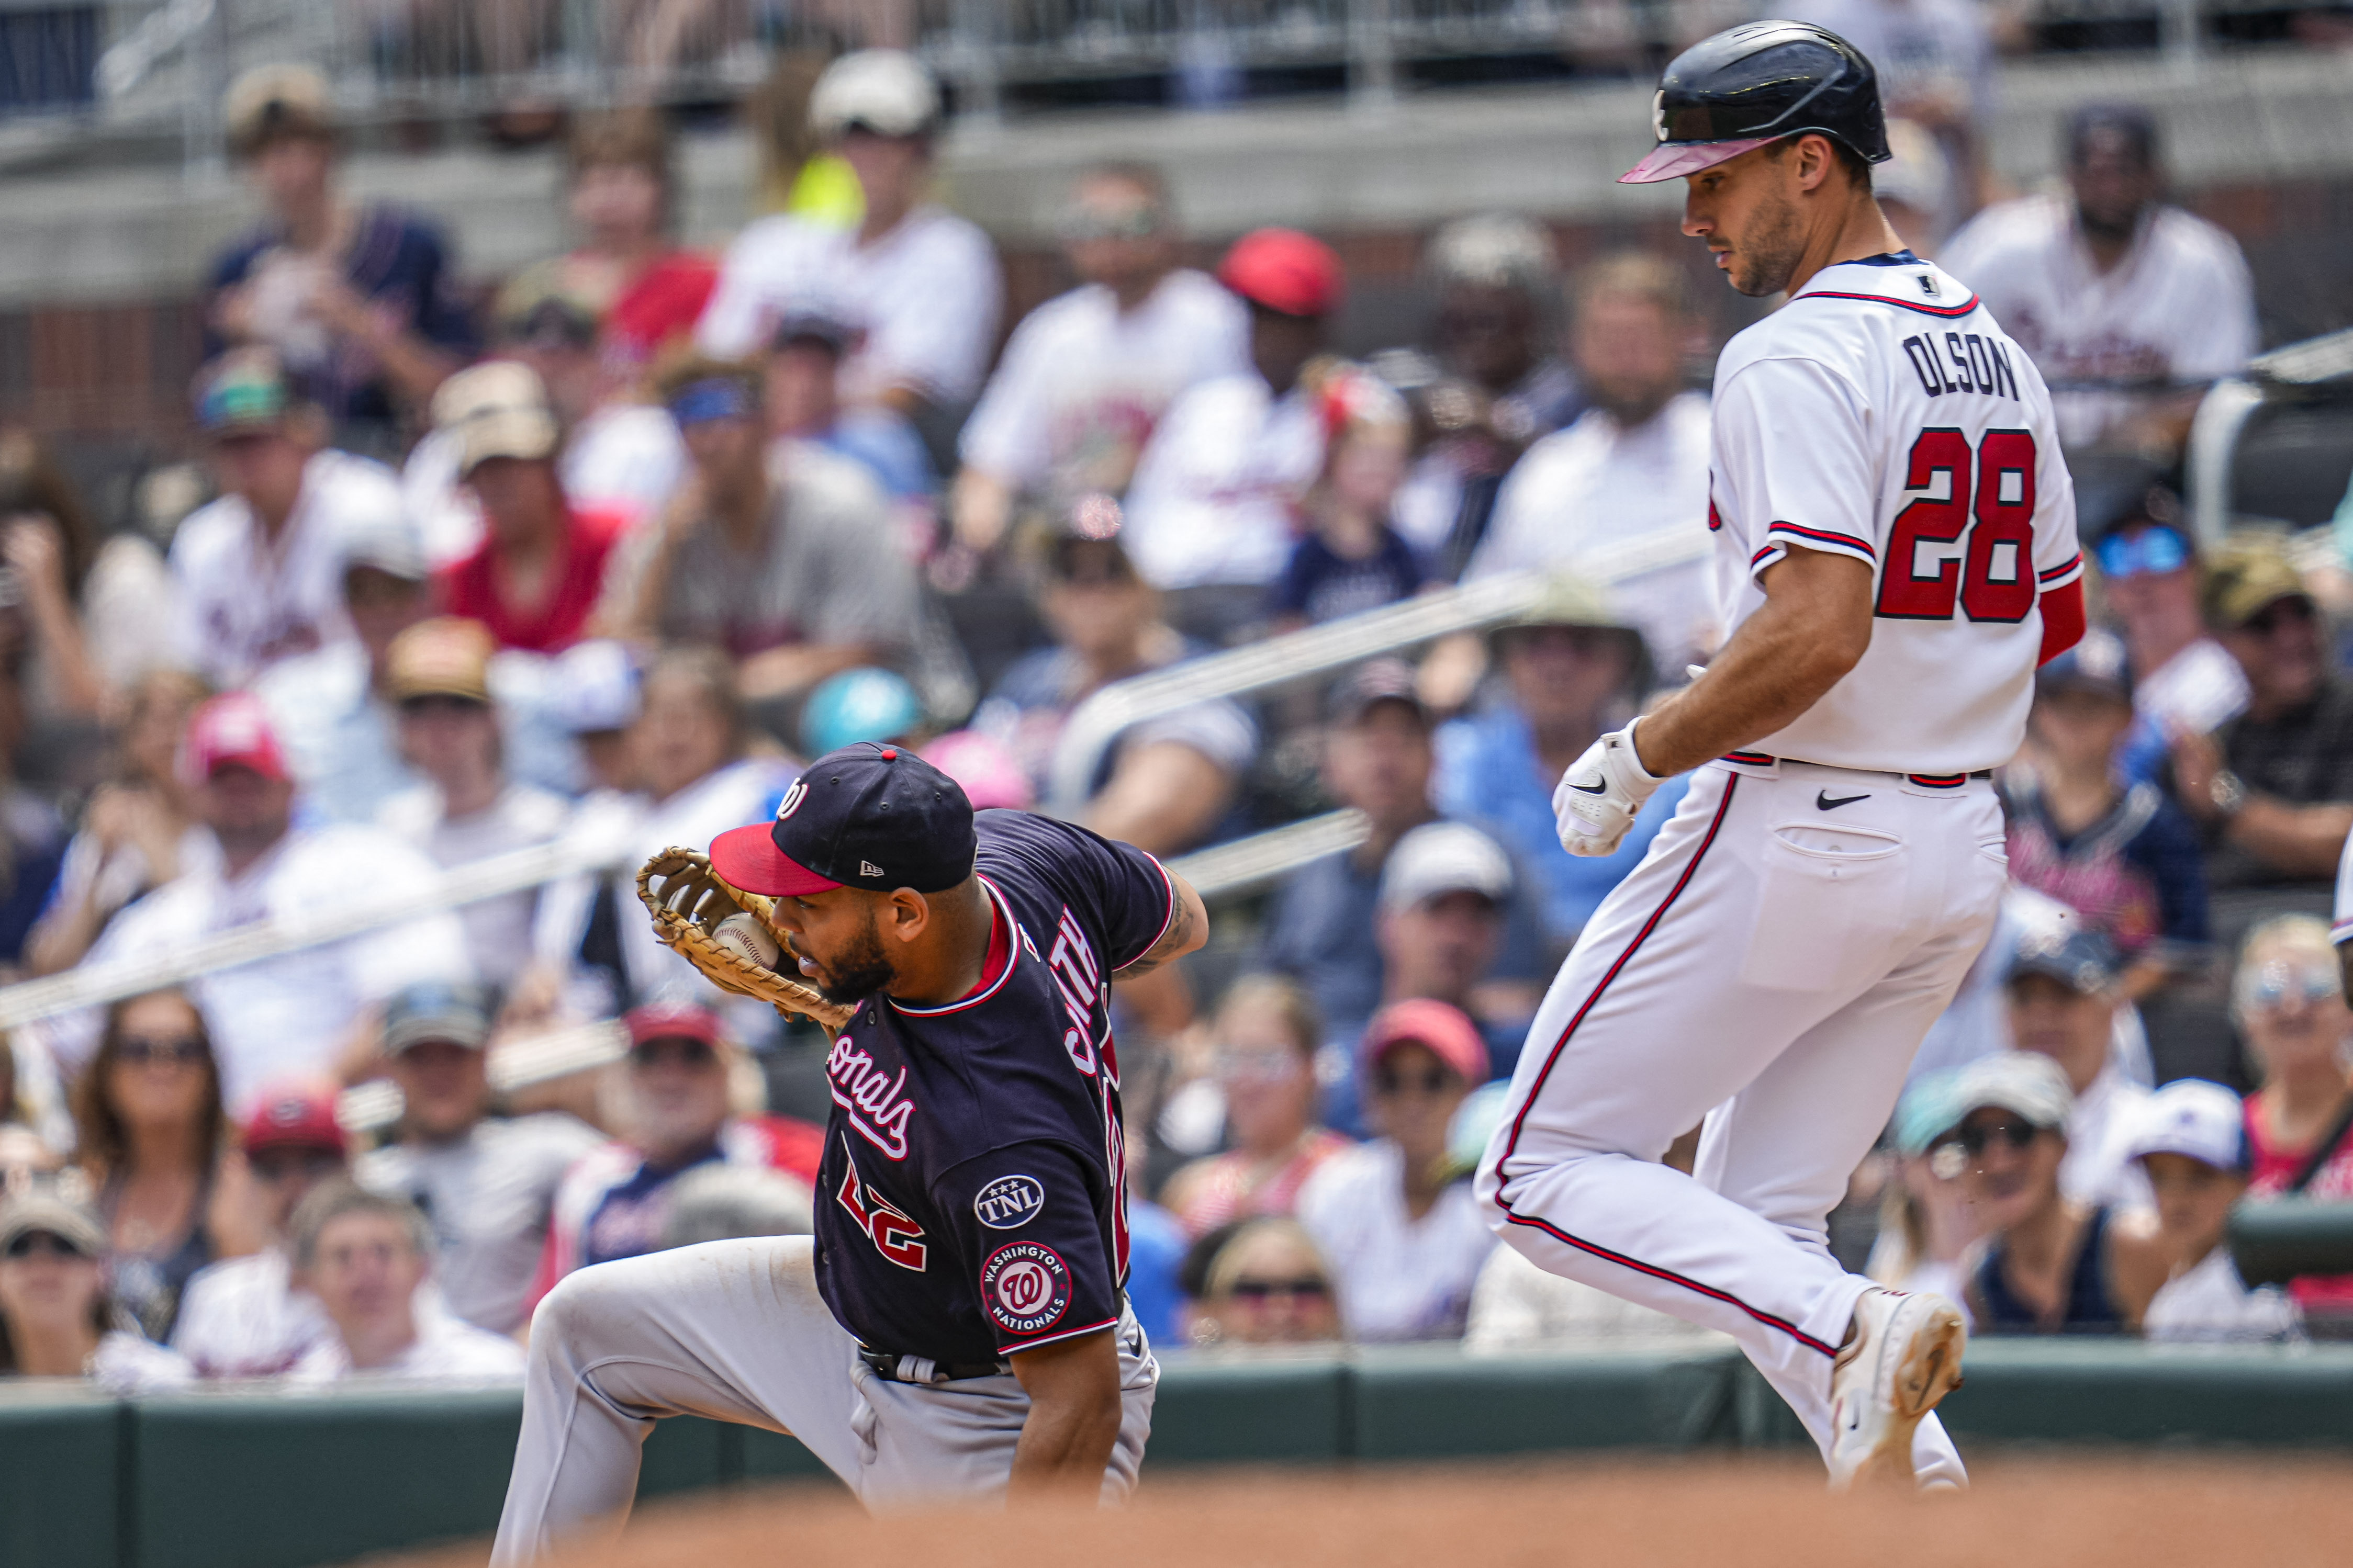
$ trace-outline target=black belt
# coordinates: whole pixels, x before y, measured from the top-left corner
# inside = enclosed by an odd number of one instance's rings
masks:
[[[1989,780],[1994,775],[1990,769],[1961,773],[1931,774],[1888,770],[1856,769],[1841,764],[1809,764],[1838,767],[1849,772],[1887,772],[1919,785],[1935,788],[1957,787],[1965,782]],[[1758,752],[1736,752],[1727,753],[1720,760],[1733,763],[1759,766],[1771,766],[1782,761],[1799,762],[1803,759],[1786,759]]]
[[[937,1363],[923,1357],[878,1351],[860,1345],[857,1355],[875,1375],[885,1380],[920,1385],[979,1378],[1010,1373],[1010,1362],[997,1361],[966,1363]]]

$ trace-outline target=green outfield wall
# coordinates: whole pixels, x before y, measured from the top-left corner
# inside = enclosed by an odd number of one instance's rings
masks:
[[[127,1402],[23,1383],[0,1390],[0,1568],[315,1568],[377,1552],[487,1534],[500,1509],[521,1409],[516,1392],[213,1392]],[[1181,1361],[1165,1369],[1146,1475],[1186,1466],[1458,1461],[1511,1455],[1715,1451],[1786,1447],[1804,1440],[1786,1408],[1735,1352],[1703,1350],[1472,1359],[1450,1350],[1405,1349],[1249,1362]],[[2173,1350],[2126,1343],[1987,1341],[1971,1347],[1967,1384],[1943,1408],[1965,1449],[2025,1445],[2353,1448],[2353,1345]],[[823,1480],[824,1472],[795,1440],[748,1429],[680,1418],[661,1423],[649,1445],[640,1495],[663,1495],[778,1480]]]

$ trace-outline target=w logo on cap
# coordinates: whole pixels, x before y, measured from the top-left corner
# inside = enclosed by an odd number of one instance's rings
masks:
[[[807,788],[805,780],[797,780],[789,788],[782,798],[776,813],[776,820],[780,822],[791,816],[807,797]]]

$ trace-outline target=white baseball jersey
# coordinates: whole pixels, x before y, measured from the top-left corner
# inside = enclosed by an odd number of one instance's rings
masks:
[[[2020,746],[2042,639],[2041,593],[2080,578],[2072,484],[2062,458],[2049,394],[2032,364],[1964,284],[1905,251],[1823,268],[1779,310],[1737,335],[1721,353],[1715,384],[1709,526],[1717,531],[1716,607],[1728,634],[1765,602],[1757,576],[1796,546],[1849,555],[1873,566],[1875,618],[1864,658],[1806,713],[1754,746],[1755,752],[1846,768],[1960,775],[2006,763]]]
[[[1991,206],[1950,238],[1941,260],[1979,290],[2059,392],[2055,395],[2063,432],[2071,443],[2088,443],[2140,405],[2132,395],[2080,384],[2194,383],[2236,373],[2257,349],[2259,334],[2250,273],[2236,241],[2224,230],[2178,207],[2157,205],[2147,209],[2124,258],[2105,274],[2097,269],[2077,226],[2072,199],[2055,195],[2032,196]]]

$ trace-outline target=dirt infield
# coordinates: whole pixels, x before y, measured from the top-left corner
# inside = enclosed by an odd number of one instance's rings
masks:
[[[1484,1568],[2334,1568],[2353,1560],[2353,1459],[2161,1457],[2091,1459],[2012,1457],[1978,1465],[1976,1489],[1965,1497],[1828,1499],[1815,1466],[1783,1460],[1630,1463],[1620,1460],[1313,1472],[1191,1473],[1153,1480],[1124,1511],[1051,1511],[1015,1517],[954,1511],[871,1520],[831,1489],[784,1489],[644,1509],[616,1544],[565,1554],[562,1568],[1419,1568],[1464,1563]],[[479,1548],[401,1558],[397,1568],[480,1568]]]

